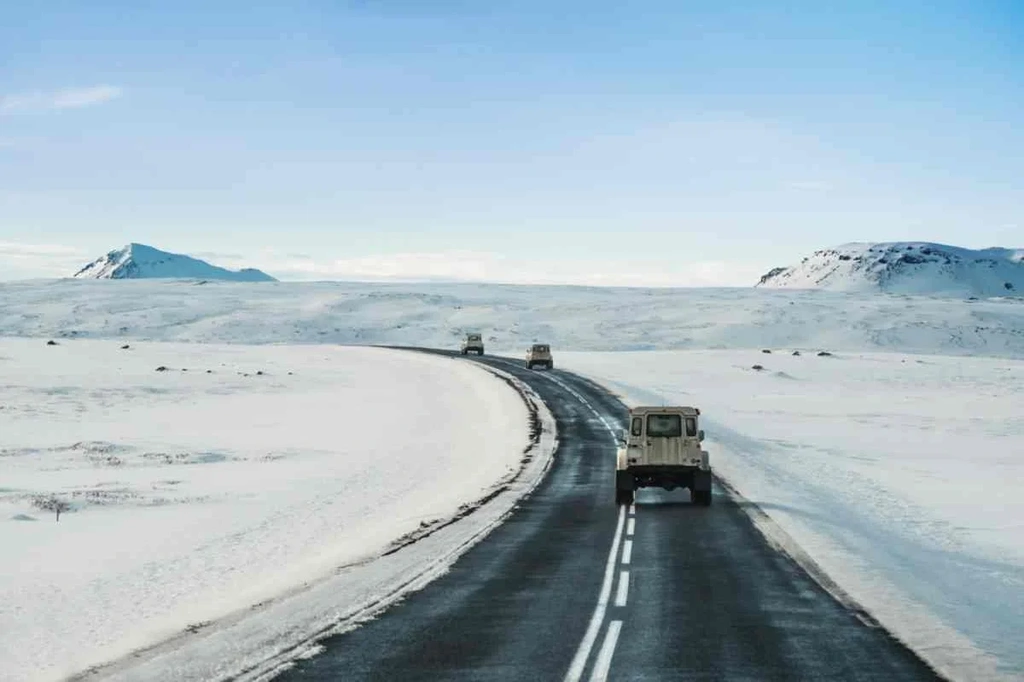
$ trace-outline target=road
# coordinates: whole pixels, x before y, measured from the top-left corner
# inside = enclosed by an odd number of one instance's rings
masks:
[[[545,401],[556,418],[560,444],[546,479],[499,528],[457,560],[451,571],[368,624],[321,642],[326,649],[274,678],[280,682],[320,680],[569,680],[937,680],[942,679],[880,627],[871,627],[826,592],[792,560],[768,546],[738,502],[717,485],[712,507],[691,506],[688,491],[641,490],[633,507],[614,506],[614,431],[622,427],[625,408],[615,397],[589,381],[562,370],[527,372],[520,362],[486,356],[477,360],[514,373],[529,383]]]

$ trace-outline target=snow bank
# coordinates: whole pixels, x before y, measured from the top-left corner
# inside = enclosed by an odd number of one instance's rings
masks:
[[[1024,475],[1024,419],[1019,404],[1024,362],[993,359],[885,354],[791,355],[788,350],[619,353],[561,353],[560,366],[589,375],[620,393],[629,404],[692,404],[702,408],[714,469],[788,533],[840,586],[885,625],[945,673],[963,680],[1016,679],[1024,678],[1024,655],[1019,634],[1024,631],[1024,503],[1019,491]]]
[[[495,377],[465,362],[380,349],[328,347],[259,347],[168,344],[62,340],[53,347],[38,340],[0,339],[0,547],[0,668],[5,679],[55,679],[247,607],[339,569],[376,557],[398,538],[456,513],[462,505],[480,498],[519,468],[528,439],[526,408],[520,397]],[[56,521],[56,505],[68,507]]]

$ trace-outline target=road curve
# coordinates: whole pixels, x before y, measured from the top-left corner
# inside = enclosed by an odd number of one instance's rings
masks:
[[[587,380],[566,371],[527,371],[521,361],[487,356],[468,359],[492,365],[524,379],[546,401],[558,424],[559,446],[547,477],[501,526],[461,557],[447,573],[368,624],[322,641],[322,653],[300,661],[273,679],[283,682],[319,680],[547,680],[558,681],[595,680],[938,680],[942,679],[883,629],[871,626],[827,593],[791,559],[771,549],[737,501],[717,485],[711,508],[690,505],[688,491],[641,490],[633,508],[614,506],[614,430],[622,426],[625,408],[613,395]]]

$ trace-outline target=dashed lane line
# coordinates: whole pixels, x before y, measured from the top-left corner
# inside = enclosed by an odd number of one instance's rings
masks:
[[[622,570],[620,575],[615,602],[615,607],[622,607],[626,606],[628,595],[630,571],[626,570]]]

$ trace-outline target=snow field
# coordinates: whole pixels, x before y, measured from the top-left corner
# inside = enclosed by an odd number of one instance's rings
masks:
[[[519,358],[533,342],[550,343],[554,352],[787,347],[841,351],[889,351],[1024,358],[1024,298],[969,301],[965,298],[923,297],[848,292],[745,289],[608,289],[576,287],[535,287],[482,284],[246,283],[142,280],[0,282],[0,336],[102,338],[223,343],[312,343],[413,345],[457,349],[465,332],[482,332],[489,353],[508,353]]]
[[[50,347],[39,339],[0,339],[0,577],[0,667],[6,680],[54,680],[265,600],[337,569],[376,557],[397,539],[456,513],[518,470],[527,442],[528,413],[522,399],[499,379],[465,362],[382,349],[333,347],[237,346],[132,342],[65,339]],[[56,522],[54,499],[69,507]]]
[[[561,367],[588,375],[619,393],[628,404],[689,404],[700,407],[713,468],[755,504],[857,602],[944,673],[963,680],[1022,679],[1024,656],[1019,633],[1024,632],[1024,504],[1018,490],[1024,477],[1024,416],[1019,408],[1020,385],[1024,380],[1024,361],[874,353],[794,356],[787,349],[775,349],[770,355],[759,351],[660,351],[640,353],[560,353]]]

